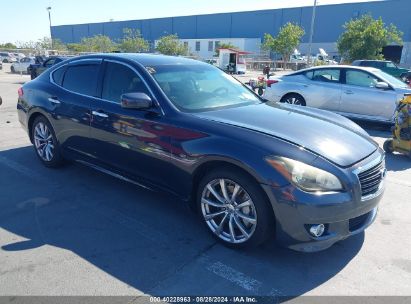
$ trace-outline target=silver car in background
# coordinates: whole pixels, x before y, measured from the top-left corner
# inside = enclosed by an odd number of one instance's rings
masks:
[[[324,66],[306,69],[287,75],[272,79],[275,82],[269,86],[266,90],[263,97],[270,101],[281,102],[318,108],[332,111],[351,118],[368,120],[392,123],[397,101],[402,99],[405,93],[411,93],[411,89],[406,84],[394,77],[378,69],[374,68],[346,66],[341,65],[339,66]]]

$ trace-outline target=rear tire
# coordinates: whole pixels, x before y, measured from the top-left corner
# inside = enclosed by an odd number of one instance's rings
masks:
[[[40,160],[46,167],[55,168],[62,166],[64,162],[64,160],[61,153],[61,149],[58,142],[53,129],[49,121],[43,116],[38,116],[35,120],[32,126],[31,133],[35,151]]]
[[[255,247],[266,241],[274,232],[274,226],[275,220],[272,208],[259,184],[255,180],[244,173],[240,170],[228,167],[223,167],[212,171],[204,176],[198,186],[197,195],[197,205],[200,216],[207,229],[219,242],[228,247],[237,249],[240,248]]]
[[[15,70],[13,66],[11,66],[11,73],[15,73]]]
[[[285,103],[297,105],[303,106],[307,106],[306,105],[305,99],[299,94],[295,93],[292,93],[284,95],[280,101],[280,102]]]

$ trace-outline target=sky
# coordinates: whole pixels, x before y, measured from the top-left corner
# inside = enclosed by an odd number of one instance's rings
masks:
[[[19,41],[34,41],[50,35],[48,15],[46,8],[51,6],[52,25],[76,24],[83,23],[114,21],[155,18],[224,12],[244,11],[288,7],[310,6],[315,0],[190,0],[28,0],[24,1],[7,1],[7,8],[3,6],[0,19],[0,43],[10,42],[15,43]],[[354,2],[368,2],[365,0],[318,0],[319,5]]]

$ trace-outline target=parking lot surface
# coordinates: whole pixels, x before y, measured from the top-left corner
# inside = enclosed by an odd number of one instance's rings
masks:
[[[255,296],[346,295],[370,296],[411,295],[411,160],[402,155],[388,155],[386,189],[376,222],[364,233],[338,243],[328,250],[311,254],[294,252],[277,246],[273,240],[261,247],[245,251],[234,251],[217,244],[184,203],[163,193],[153,193],[74,163],[57,170],[46,169],[38,160],[26,134],[20,127],[16,112],[17,89],[30,77],[10,74],[9,65],[5,64],[0,74],[0,94],[3,98],[0,113],[0,295],[10,296],[15,295],[125,295],[129,296],[158,295],[251,295]],[[387,127],[362,124],[380,145],[390,136]]]

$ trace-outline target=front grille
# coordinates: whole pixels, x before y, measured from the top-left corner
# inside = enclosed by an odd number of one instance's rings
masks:
[[[358,177],[360,182],[362,194],[362,197],[368,196],[373,194],[377,192],[379,189],[383,179],[384,175],[383,173],[385,169],[384,161],[382,160],[381,162],[367,170],[358,173]]]
[[[363,227],[366,222],[367,221],[370,214],[370,212],[355,218],[349,220],[349,228],[350,232],[353,232]]]

